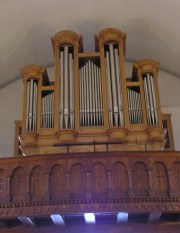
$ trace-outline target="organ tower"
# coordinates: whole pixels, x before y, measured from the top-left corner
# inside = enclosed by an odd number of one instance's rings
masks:
[[[83,46],[82,37],[76,33],[68,30],[60,31],[51,38],[54,55],[54,60],[55,78],[53,82],[49,81],[48,75],[45,67],[41,67],[36,65],[28,65],[21,70],[24,84],[24,94],[22,124],[21,141],[22,150],[26,155],[56,153],[69,151],[74,152],[80,152],[130,150],[162,150],[164,143],[164,134],[157,81],[159,64],[158,62],[149,59],[141,60],[134,64],[131,77],[126,77],[125,66],[125,56],[126,34],[115,28],[108,28],[99,32],[95,37],[95,52],[91,53],[87,53],[83,52]]]

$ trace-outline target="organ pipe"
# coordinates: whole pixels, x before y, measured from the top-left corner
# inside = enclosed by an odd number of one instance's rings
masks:
[[[106,59],[105,57],[106,65],[106,69],[107,85],[108,100],[108,104],[109,120],[109,126],[112,127],[113,127],[113,118],[112,103],[112,92],[111,87],[110,74],[110,70],[109,66],[110,68],[109,54],[110,53],[106,52]]]
[[[117,95],[116,81],[117,77],[115,75],[115,66],[114,53],[113,44],[109,44],[110,58],[110,66],[111,76],[111,80],[112,96],[113,105],[114,119],[114,123],[115,125],[113,126],[118,126],[118,112]]]
[[[26,110],[26,131],[28,131],[29,119],[29,108],[30,94],[30,81],[28,81],[27,84],[27,95]]]
[[[34,91],[33,98],[33,114],[32,112],[33,119],[33,123],[32,121],[33,125],[32,127],[34,132],[36,129],[36,119],[37,111],[36,113],[37,109],[37,85],[34,81],[33,86],[33,93]]]
[[[80,125],[83,125],[84,120],[84,116],[83,112],[84,110],[82,108],[83,104],[82,91],[83,82],[82,75],[82,71],[83,70],[79,69],[79,81],[80,79],[79,85],[80,89],[79,87],[79,94],[80,92],[79,96],[80,110]]]
[[[73,72],[74,74],[73,66],[73,62],[74,64],[72,54],[71,52],[69,55],[69,87],[70,103],[70,128],[73,129],[74,127],[74,87],[73,89],[74,85],[74,81]]]
[[[154,111],[154,115],[156,124],[158,124],[157,108],[156,101],[155,93],[154,86],[154,82],[152,74],[151,75],[149,74],[150,83],[152,94],[152,98]]]
[[[102,126],[103,122],[103,118],[102,103],[102,92],[101,77],[101,72],[100,68],[97,68],[98,76],[98,86],[99,92],[98,90],[99,98],[98,97],[99,101],[97,102],[99,102],[99,106],[98,111],[99,109],[98,113],[99,111],[99,122]]]
[[[68,106],[69,98],[69,90],[68,85],[69,81],[68,70],[68,48],[66,45],[64,48],[64,114],[65,128],[68,128],[68,122],[69,110]]]
[[[115,49],[114,51],[115,55],[115,59],[116,75],[117,85],[118,101],[118,105],[119,115],[120,125],[123,126],[124,124],[123,120],[122,105],[121,85],[119,77],[120,76],[119,61],[118,49]]]
[[[95,125],[96,125],[96,117],[95,110],[96,112],[95,99],[95,78],[94,65],[92,61],[91,63],[92,77],[91,75],[92,79],[92,122],[93,120],[92,124]]]
[[[95,125],[100,125],[100,121],[99,108],[99,103],[98,88],[98,84],[100,80],[98,80],[97,68],[95,64],[94,64],[93,68],[94,72],[94,95],[95,103],[94,108],[95,106]]]
[[[60,129],[64,128],[63,127],[63,123],[64,109],[63,103],[64,103],[63,99],[65,98],[63,98],[64,92],[64,80],[65,79],[61,78],[60,91]],[[60,77],[63,77],[64,73],[63,58],[63,51],[61,51],[60,54],[60,69],[61,67],[60,72]]]

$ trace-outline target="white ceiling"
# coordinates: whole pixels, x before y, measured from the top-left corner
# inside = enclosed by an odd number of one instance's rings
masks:
[[[85,52],[94,51],[94,34],[107,27],[115,27],[127,33],[126,54],[126,60],[133,61],[144,58],[151,58],[159,61],[163,70],[180,77],[180,31],[179,27],[180,21],[180,0],[112,0],[110,1],[104,0],[13,0],[0,0],[0,84],[0,88],[21,77],[18,70],[28,64],[35,64],[49,67],[53,65],[53,53],[50,38],[57,32],[66,29],[72,30],[83,36],[84,48]]]

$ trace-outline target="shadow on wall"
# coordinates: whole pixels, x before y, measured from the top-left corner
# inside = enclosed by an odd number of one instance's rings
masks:
[[[171,36],[165,29],[159,26],[155,20],[153,23],[152,18],[150,24],[140,19],[136,18],[132,20],[123,25],[124,30],[127,34],[127,39],[126,54],[127,60],[132,61],[136,61],[140,59],[150,58],[156,60],[160,63],[161,69],[176,76],[180,76],[179,74],[174,71],[179,69],[180,62],[179,61],[180,51],[177,52],[176,45],[178,45],[180,41],[177,41],[173,38]]]
[[[20,69],[29,64],[34,64],[42,66],[51,66],[53,63],[54,57],[52,48],[50,38],[52,35],[54,30],[47,25],[43,24],[35,24],[31,29],[23,40],[24,41],[21,41],[22,37],[19,38],[18,35],[22,33],[23,35],[23,30],[16,34],[17,35],[14,39],[17,43],[9,46],[11,50],[11,46],[12,48],[11,52],[12,51],[11,55],[6,62],[2,62],[3,60],[1,54],[0,61],[0,65],[1,69],[0,73],[1,77],[7,77],[4,79],[2,78],[0,82],[0,89],[3,87],[20,78],[20,76],[19,69]],[[12,78],[12,73],[14,74]],[[7,71],[10,70],[10,72]]]

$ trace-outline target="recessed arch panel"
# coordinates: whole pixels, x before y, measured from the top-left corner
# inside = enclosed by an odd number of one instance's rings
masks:
[[[87,182],[85,169],[83,165],[78,163],[79,164],[75,164],[71,169],[70,174],[70,190],[72,198],[77,198],[81,197],[81,198],[85,197],[85,194],[87,186]]]
[[[123,163],[119,162],[115,163],[114,162],[112,169],[112,190],[115,196],[116,197],[127,196],[128,190],[128,178],[127,169]]]
[[[108,189],[108,179],[107,174],[105,168],[105,166],[101,163],[95,163],[92,168],[92,184],[91,182],[92,187],[93,197],[96,198],[101,198],[106,197]]]
[[[59,164],[57,164],[53,166],[50,173],[50,195],[52,200],[56,200],[60,199],[64,197],[64,194],[66,190],[66,177],[65,170],[63,166]]]
[[[11,200],[14,202],[20,201],[24,201],[25,199],[26,194],[27,190],[27,177],[25,169],[21,167],[17,168],[13,171],[11,178],[10,188]]]
[[[141,197],[148,196],[148,176],[147,169],[144,163],[143,163],[139,161],[134,164],[132,170],[132,186],[133,192],[135,197]]]
[[[47,182],[46,175],[45,176],[44,168],[42,166],[38,165],[39,166],[34,167],[31,173],[30,184],[30,188],[31,200],[34,201],[43,200],[43,196],[45,195],[45,191],[48,191],[46,190],[47,184],[46,186]]]
[[[155,162],[152,168],[152,182],[153,196],[161,196],[165,197],[168,196],[168,180],[166,168],[164,164],[160,162]]]

